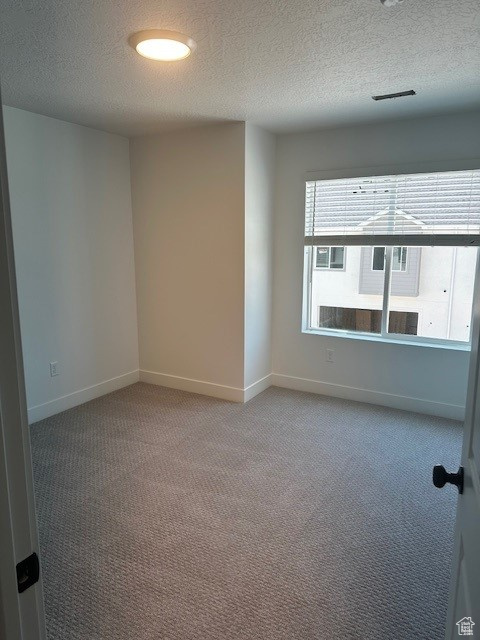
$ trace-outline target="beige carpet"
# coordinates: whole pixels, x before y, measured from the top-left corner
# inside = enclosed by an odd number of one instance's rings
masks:
[[[455,470],[459,462],[462,429],[456,422],[271,387],[245,406],[139,383],[31,426],[49,640],[336,640],[442,640],[456,500],[453,487],[438,491],[431,485],[431,466],[438,461]]]

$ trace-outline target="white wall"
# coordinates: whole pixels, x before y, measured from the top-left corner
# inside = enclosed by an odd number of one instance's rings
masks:
[[[245,374],[244,385],[247,388],[271,374],[272,286],[273,282],[273,214],[275,158],[275,136],[247,122],[245,141]]]
[[[243,122],[194,128],[156,136],[134,139],[131,143],[131,164],[141,379],[167,385],[238,400],[243,397],[244,375],[244,293],[245,127]]]
[[[31,420],[39,419],[138,379],[138,355],[128,139],[4,106],[7,157],[27,394]],[[49,364],[52,360],[59,363],[60,376],[50,377]]]
[[[273,326],[273,379],[276,383],[396,406],[460,417],[465,400],[468,360],[467,352],[433,348],[369,342],[358,340],[301,334],[303,255],[304,180],[307,172],[402,164],[407,167],[419,162],[446,161],[480,158],[480,113],[437,117],[301,134],[279,136],[277,140]],[[325,348],[335,349],[335,363],[326,363]],[[368,391],[359,394],[358,389]]]

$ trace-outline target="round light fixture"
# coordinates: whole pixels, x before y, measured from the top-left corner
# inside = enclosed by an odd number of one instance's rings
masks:
[[[129,39],[130,45],[141,55],[147,58],[160,61],[172,61],[181,60],[187,57],[194,51],[196,44],[193,39],[179,32],[153,29],[139,32],[132,35]]]

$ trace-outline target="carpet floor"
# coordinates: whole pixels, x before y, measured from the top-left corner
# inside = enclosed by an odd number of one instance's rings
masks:
[[[453,469],[459,464],[462,430],[458,422],[272,387],[244,405],[139,383],[32,425],[31,435],[49,640],[443,640],[456,499],[452,486],[438,492],[431,483],[431,466],[438,461]]]

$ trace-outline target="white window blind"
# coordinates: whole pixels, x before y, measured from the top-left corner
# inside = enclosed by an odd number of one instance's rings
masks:
[[[470,170],[438,173],[380,176],[330,180],[306,181],[305,220],[305,243],[309,245],[319,244],[322,238],[328,238],[329,245],[360,244],[397,245],[401,244],[434,245],[480,245],[480,170]],[[407,236],[406,242],[399,242],[399,238]]]

